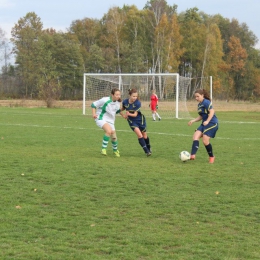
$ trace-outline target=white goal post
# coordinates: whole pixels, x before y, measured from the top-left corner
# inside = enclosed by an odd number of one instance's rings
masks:
[[[148,73],[138,74],[120,74],[84,73],[83,78],[83,115],[87,114],[91,114],[90,106],[92,102],[106,96],[110,96],[112,88],[118,88],[121,92],[122,100],[129,97],[128,94],[128,90],[135,87],[138,91],[139,98],[142,102],[142,106],[141,110],[144,115],[151,116],[151,112],[149,106],[151,93],[154,88],[159,99],[159,104],[158,112],[162,118],[191,118],[186,103],[187,91],[191,84],[191,78],[183,77],[176,73],[159,74],[159,73],[152,74]],[[85,111],[87,106],[87,112]]]

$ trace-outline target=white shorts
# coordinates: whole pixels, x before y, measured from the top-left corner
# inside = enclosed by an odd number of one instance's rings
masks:
[[[102,128],[104,125],[105,124],[107,124],[105,123],[109,124],[112,130],[115,131],[115,127],[114,124],[111,123],[104,120],[99,120],[97,119],[95,120],[98,127]]]

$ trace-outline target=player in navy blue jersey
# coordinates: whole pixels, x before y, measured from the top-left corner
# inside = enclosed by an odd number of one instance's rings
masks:
[[[195,156],[199,147],[199,139],[202,138],[205,147],[209,156],[209,163],[214,163],[215,158],[213,154],[213,151],[212,146],[210,142],[210,138],[214,138],[218,129],[218,119],[215,114],[210,97],[206,90],[202,89],[199,89],[195,91],[195,99],[199,102],[198,105],[198,112],[199,116],[198,117],[194,119],[189,121],[188,124],[190,127],[194,122],[201,121],[202,121],[201,125],[197,128],[193,136],[193,144],[192,144],[190,160],[195,160]]]
[[[121,111],[126,110],[125,117],[127,120],[130,127],[135,133],[137,136],[140,145],[143,149],[147,156],[151,156],[151,148],[149,138],[146,131],[146,121],[145,117],[141,112],[141,103],[139,99],[138,98],[138,94],[137,90],[133,88],[134,89],[129,89],[129,99],[127,99],[123,100],[122,104]]]

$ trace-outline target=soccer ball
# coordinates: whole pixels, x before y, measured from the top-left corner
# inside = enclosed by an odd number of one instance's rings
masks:
[[[186,151],[182,151],[181,153],[180,151],[179,157],[181,161],[185,162],[189,160],[190,160],[190,153]]]

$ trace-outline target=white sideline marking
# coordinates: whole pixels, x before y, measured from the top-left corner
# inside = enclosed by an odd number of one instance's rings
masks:
[[[79,127],[72,127],[66,126],[62,127],[56,126],[36,125],[26,124],[6,124],[0,123],[0,125],[5,126],[15,126],[30,127],[47,128],[51,128],[68,129],[87,130],[98,130],[103,131],[103,130],[99,128]],[[192,135],[182,134],[177,134],[158,132],[152,132],[148,131],[148,133],[160,135],[174,136],[191,137],[192,137]],[[229,140],[260,140],[260,138],[237,138],[221,137],[217,137],[214,139]],[[129,133],[133,131],[127,130],[120,130],[116,129],[117,132],[127,132]],[[252,123],[254,123],[253,121]]]
[[[260,122],[249,122],[235,121],[220,121],[220,123],[229,123],[233,124],[231,123],[238,124],[260,124]]]

